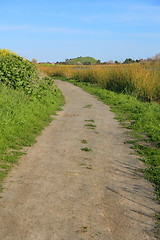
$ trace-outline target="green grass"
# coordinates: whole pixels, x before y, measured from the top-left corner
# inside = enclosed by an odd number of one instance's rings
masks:
[[[88,142],[88,141],[84,139],[80,141],[82,142],[80,143],[87,144]]]
[[[2,189],[2,181],[7,175],[12,166],[17,163],[20,156],[24,154],[22,150],[23,146],[30,146],[36,141],[36,137],[45,126],[53,119],[49,116],[54,114],[60,107],[63,103],[63,98],[60,92],[55,85],[46,89],[41,89],[40,97],[37,97],[37,94],[29,96],[25,94],[25,92],[21,90],[15,90],[7,87],[0,83],[0,140],[0,186]]]
[[[89,152],[93,150],[92,149],[87,147],[83,148],[80,149],[83,151]]]
[[[91,129],[95,129],[96,127],[96,125],[89,123],[91,124],[86,124],[84,125]]]
[[[90,119],[88,120],[84,120],[87,122],[96,122],[94,120]]]

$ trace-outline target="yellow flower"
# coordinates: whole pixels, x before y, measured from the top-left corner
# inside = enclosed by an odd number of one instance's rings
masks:
[[[12,54],[16,55],[17,54],[7,49],[0,49],[0,55],[5,56],[11,54]]]

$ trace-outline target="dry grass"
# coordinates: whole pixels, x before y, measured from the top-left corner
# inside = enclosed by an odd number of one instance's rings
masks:
[[[129,93],[144,100],[153,101],[159,101],[160,97],[160,73],[156,70],[147,68],[143,65],[136,63],[138,64],[132,64],[122,65],[124,64],[116,65],[105,65],[85,66],[72,66],[74,65],[68,66],[63,65],[45,66],[39,66],[40,70],[41,70],[50,76],[56,77],[54,76],[64,77],[68,79],[72,78],[80,81],[89,82],[95,83],[104,88],[117,92]]]

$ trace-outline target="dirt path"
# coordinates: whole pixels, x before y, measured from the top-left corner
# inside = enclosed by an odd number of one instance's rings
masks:
[[[114,114],[110,112],[108,107],[80,89],[68,83],[56,81],[65,96],[66,104],[63,109],[52,123],[45,129],[35,145],[27,150],[27,155],[23,158],[18,166],[13,169],[6,181],[4,192],[1,195],[0,204],[0,239],[5,240],[89,240],[93,239],[102,240],[151,240],[156,239],[150,234],[154,224],[153,215],[158,207],[152,200],[153,192],[151,185],[141,177],[138,170],[142,165],[131,152],[131,149],[123,143],[126,139],[124,131],[114,119]],[[82,151],[81,148],[85,148],[92,149],[92,151]],[[95,130],[93,126],[87,127],[86,124],[91,124],[96,125]]]

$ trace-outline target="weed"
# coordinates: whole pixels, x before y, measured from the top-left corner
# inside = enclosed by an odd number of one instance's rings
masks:
[[[84,120],[87,122],[95,122],[95,121],[91,119],[92,120]]]
[[[88,142],[88,141],[84,139],[80,141],[82,142],[80,143],[87,144]]]
[[[90,158],[86,158],[85,156],[84,160],[88,161],[92,160]]]
[[[92,170],[92,166],[90,165],[86,165],[88,164],[81,163],[81,166],[84,168]]]
[[[88,127],[88,129],[93,129],[93,131],[96,127],[96,125],[92,124],[86,124],[84,125]]]
[[[97,125],[89,124],[84,125],[92,128],[95,128],[96,126]]]
[[[80,228],[80,229],[74,232],[78,233],[84,233],[88,232],[88,227],[86,226],[84,226]]]
[[[90,108],[94,105],[91,104],[87,104],[89,105],[86,105],[82,108]]]
[[[90,165],[85,167],[87,168],[86,169],[92,170],[92,166]]]
[[[82,152],[83,151],[89,152],[93,150],[90,148],[84,147],[86,148],[81,148]]]

